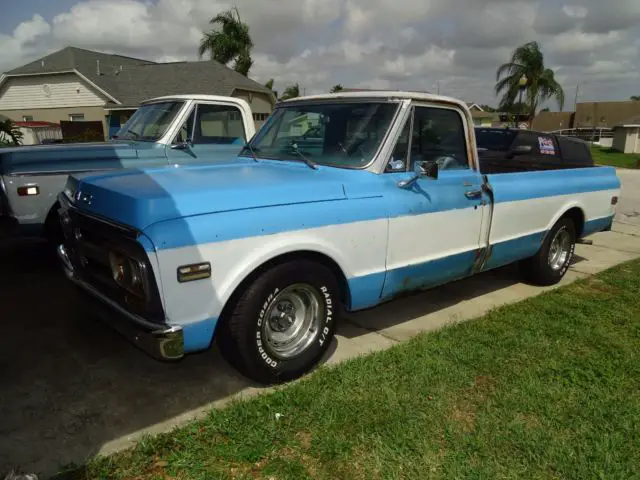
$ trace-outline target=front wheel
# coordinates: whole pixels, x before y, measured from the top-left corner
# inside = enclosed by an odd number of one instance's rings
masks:
[[[263,273],[250,284],[240,296],[225,324],[217,336],[223,354],[231,364],[246,376],[263,384],[282,383],[299,377],[311,370],[327,350],[333,338],[340,307],[338,284],[331,270],[319,263],[305,260],[299,260],[278,265]]]
[[[527,259],[522,262],[523,273],[528,280],[538,285],[545,286],[556,284],[562,279],[571,264],[575,250],[576,236],[574,223],[570,219],[565,217],[560,219],[550,230],[537,254]]]

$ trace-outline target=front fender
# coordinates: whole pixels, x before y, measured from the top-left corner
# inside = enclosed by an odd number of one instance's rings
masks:
[[[167,317],[172,324],[181,324],[197,322],[207,318],[217,318],[236,289],[250,274],[272,259],[287,254],[299,252],[314,252],[325,256],[335,262],[342,271],[347,281],[385,271],[388,222],[386,217],[364,221],[343,222],[311,227],[296,224],[292,210],[304,211],[311,218],[318,210],[329,207],[319,204],[275,207],[268,214],[262,209],[215,214],[199,219],[198,223],[221,232],[220,236],[230,235],[228,230],[235,229],[239,231],[243,225],[251,224],[254,230],[267,222],[266,218],[278,218],[283,227],[278,233],[247,236],[206,243],[197,242],[198,230],[192,222],[189,232],[195,240],[191,245],[166,249],[158,248],[162,243],[163,237],[188,226],[177,221],[153,232],[147,232],[156,246]],[[185,283],[177,282],[177,269],[181,266],[209,261],[212,273],[211,278]],[[353,208],[345,201],[342,208]],[[340,209],[334,202],[329,208]],[[362,204],[355,202],[354,207]]]
[[[47,217],[57,200],[57,196],[63,189],[68,175],[59,175],[7,175],[3,178],[7,204],[8,209],[19,224],[23,233],[37,236],[42,234]],[[39,192],[35,195],[20,196],[17,189],[23,186],[37,186]]]

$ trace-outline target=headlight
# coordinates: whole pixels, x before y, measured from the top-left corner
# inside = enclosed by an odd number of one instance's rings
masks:
[[[112,277],[117,284],[135,294],[140,295],[144,295],[144,287],[143,274],[144,266],[136,260],[127,257],[117,252],[109,252],[109,261],[112,273]]]

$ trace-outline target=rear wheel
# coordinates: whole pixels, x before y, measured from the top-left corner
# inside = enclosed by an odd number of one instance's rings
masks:
[[[228,361],[244,375],[263,384],[282,383],[299,377],[311,370],[316,365],[328,348],[333,338],[340,308],[338,284],[331,270],[319,263],[306,260],[297,260],[275,266],[259,276],[242,292],[229,317],[216,335],[221,351]]]
[[[545,239],[540,249],[536,255],[525,260],[521,264],[525,277],[533,283],[540,285],[552,285],[558,283],[563,277],[571,264],[575,249],[576,236],[574,222],[569,218],[563,217],[554,225]]]

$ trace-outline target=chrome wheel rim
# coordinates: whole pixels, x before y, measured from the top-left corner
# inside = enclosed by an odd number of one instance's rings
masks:
[[[551,243],[549,253],[549,266],[555,271],[559,270],[566,264],[569,259],[571,248],[571,236],[567,229],[563,227],[556,233]]]
[[[299,355],[308,349],[319,334],[321,322],[325,314],[325,307],[319,291],[311,285],[299,283],[290,286],[278,293],[268,305],[264,316],[265,320],[262,326],[262,336],[268,348],[274,356],[280,359],[289,359]]]

